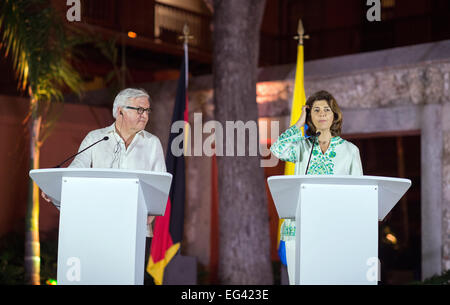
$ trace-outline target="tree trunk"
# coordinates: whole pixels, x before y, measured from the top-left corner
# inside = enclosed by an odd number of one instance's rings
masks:
[[[232,156],[218,157],[219,213],[219,281],[223,284],[273,284],[273,279],[270,256],[269,221],[263,168],[260,167],[260,158],[249,156],[249,141],[249,137],[246,132],[246,151],[244,157]],[[260,27],[265,5],[265,0],[214,0],[214,50],[213,61],[215,118],[221,123],[225,131],[226,121],[258,122],[258,111],[256,101],[256,88]],[[236,151],[237,138],[235,134],[233,143]],[[223,143],[223,153],[227,151],[226,143]],[[230,134],[225,133],[225,138],[230,138]]]
[[[40,253],[39,230],[39,187],[29,178],[29,188],[26,219],[25,242],[25,282],[34,285],[40,285]],[[38,101],[32,98],[31,97],[30,104],[31,119],[30,146],[30,169],[39,169],[39,164],[40,146],[39,137],[41,126],[42,117],[38,114],[37,107]]]

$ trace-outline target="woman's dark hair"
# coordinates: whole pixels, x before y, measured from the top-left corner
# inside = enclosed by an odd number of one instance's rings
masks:
[[[307,111],[306,124],[309,126],[305,133],[309,136],[315,135],[316,131],[316,128],[313,123],[311,117],[311,112],[314,102],[322,100],[325,100],[331,109],[334,115],[333,122],[330,129],[331,134],[333,137],[341,135],[342,119],[342,114],[340,109],[334,97],[329,92],[322,90],[313,94],[307,99],[306,104],[310,108]]]

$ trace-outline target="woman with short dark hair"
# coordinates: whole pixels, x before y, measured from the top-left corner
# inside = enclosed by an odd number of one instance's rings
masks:
[[[297,122],[283,133],[279,137],[270,149],[275,156],[281,160],[295,163],[295,175],[363,175],[362,167],[360,158],[359,149],[353,144],[341,138],[342,114],[334,97],[328,91],[318,91],[309,97],[302,109],[301,116]],[[288,265],[288,272],[291,285],[294,281],[293,278],[293,273],[295,261],[293,254],[295,250],[295,221],[286,218],[281,228],[281,240],[285,241]],[[302,136],[301,127],[307,124],[306,137]]]

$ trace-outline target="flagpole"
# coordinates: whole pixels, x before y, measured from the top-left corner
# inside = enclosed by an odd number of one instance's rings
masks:
[[[155,284],[162,285],[164,281],[164,270],[174,256],[180,253],[181,245],[183,234],[184,212],[186,192],[186,165],[184,155],[180,156],[176,156],[171,153],[171,147],[173,140],[173,135],[169,133],[169,140],[166,161],[167,171],[173,175],[172,184],[164,216],[156,216],[155,223],[154,234],[151,246],[150,255],[147,264],[146,271],[153,277]],[[187,106],[188,102],[187,88],[188,82],[188,40],[194,38],[189,33],[189,29],[186,24],[183,29],[183,35],[178,38],[183,40],[183,45],[184,55],[182,58],[181,70],[176,92],[176,97],[172,119],[172,123],[182,120],[186,121],[184,130],[185,140],[183,144],[183,149],[189,148],[190,145],[185,145],[188,133],[188,110]]]
[[[305,105],[306,101],[304,89],[304,71],[303,66],[304,62],[303,49],[303,43],[305,39],[309,39],[309,35],[304,35],[304,27],[300,18],[298,22],[297,34],[294,39],[298,40],[297,51],[297,58],[295,78],[294,85],[294,90],[291,108],[290,126],[294,125],[297,121],[301,115],[301,108]],[[279,219],[278,230],[278,236],[277,240],[279,257],[283,264],[287,264],[286,259],[286,254],[285,243],[281,239],[281,229],[284,219]],[[284,174],[287,175],[295,175],[295,164],[290,162],[286,162]],[[304,127],[301,128],[302,135],[304,135]]]
[[[304,35],[304,29],[303,24],[301,19],[299,19],[298,24],[297,31],[297,35],[293,38],[298,41],[298,45],[297,49],[298,51],[296,69],[295,83],[293,101],[291,111],[290,126],[296,123],[301,114],[301,105],[297,105],[301,99],[303,103],[305,102],[304,91],[304,68],[303,70],[304,62],[304,54],[303,45],[304,39],[309,39],[309,35]],[[302,133],[304,136],[304,129],[305,128],[301,127]]]
[[[190,34],[189,26],[185,23],[183,27],[183,35],[179,35],[178,39],[183,40],[184,58],[185,62],[185,71],[186,89],[188,86],[188,44],[189,40],[194,38],[194,36]]]
[[[183,40],[184,59],[185,81],[186,99],[188,99],[187,91],[188,85],[189,68],[188,49],[188,45],[189,41],[195,37],[190,34],[189,26],[185,23],[183,27],[183,34],[178,37],[179,40]],[[191,145],[189,133],[188,112],[188,103],[186,103],[185,116],[184,142],[185,144],[183,148],[185,156],[189,156],[191,151],[190,146]]]
[[[304,39],[308,39],[310,38],[309,35],[305,35],[304,32],[304,28],[301,19],[299,19],[297,31],[297,35],[295,36],[294,37],[295,40],[298,40],[298,44],[301,45],[303,45],[303,41]]]

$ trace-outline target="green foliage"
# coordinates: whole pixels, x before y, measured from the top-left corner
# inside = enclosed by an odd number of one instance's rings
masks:
[[[0,24],[2,47],[5,51],[5,56],[12,56],[13,68],[16,73],[18,81],[18,88],[23,91],[28,90],[31,96],[40,102],[45,101],[61,101],[63,97],[63,89],[67,87],[72,91],[79,93],[81,89],[81,78],[72,65],[72,49],[79,42],[76,35],[72,35],[70,30],[52,8],[49,0],[4,0],[0,7]]]
[[[45,284],[48,279],[57,279],[57,264],[58,248],[58,244],[57,240],[40,240],[41,261],[40,272],[41,284]]]
[[[23,233],[10,233],[0,239],[0,285],[25,285],[25,272],[23,263],[24,257],[24,237]],[[45,283],[50,278],[56,279],[57,271],[57,240],[45,240],[40,242],[41,248],[41,283]]]
[[[0,284],[5,285],[9,285],[24,284],[24,268],[23,264],[24,250],[24,237],[15,233],[11,233],[4,237],[0,241]]]
[[[119,91],[125,88],[127,80],[131,80],[131,75],[128,70],[126,66],[125,55],[126,49],[122,41],[121,46],[122,52],[121,50],[122,59],[119,67],[119,54],[118,50],[117,43],[119,37],[109,40],[92,40],[92,43],[111,64],[113,69],[105,76],[105,83],[109,85],[112,89],[114,91],[114,95]]]
[[[450,285],[450,270],[447,270],[447,271],[440,275],[435,275],[422,281],[418,281],[410,283],[413,285]]]

